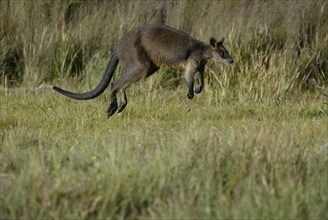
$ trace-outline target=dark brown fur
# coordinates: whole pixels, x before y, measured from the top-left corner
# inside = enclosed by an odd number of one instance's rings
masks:
[[[204,83],[204,68],[208,60],[212,58],[219,59],[231,64],[233,60],[227,51],[223,46],[224,39],[218,42],[212,37],[209,45],[195,39],[183,32],[164,25],[146,25],[135,29],[125,35],[118,44],[116,50],[113,54],[103,77],[99,85],[93,90],[86,93],[80,94],[69,92],[54,86],[53,89],[58,92],[71,98],[78,99],[89,99],[94,98],[101,94],[108,85],[116,68],[118,61],[122,61],[123,71],[122,76],[116,81],[112,85],[109,90],[111,101],[108,111],[108,116],[112,116],[116,111],[121,112],[127,104],[127,100],[125,90],[129,85],[149,76],[156,72],[160,67],[185,68],[185,75],[188,85],[188,92],[187,97],[192,100],[194,93],[201,93]],[[194,90],[194,76],[196,76],[199,86]],[[117,93],[120,93],[120,106],[117,105]]]

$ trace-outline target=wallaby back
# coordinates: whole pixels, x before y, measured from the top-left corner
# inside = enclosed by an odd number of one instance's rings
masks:
[[[202,42],[195,39],[183,32],[164,25],[147,25],[133,30],[124,37],[123,37],[118,46],[117,51],[120,59],[125,59],[128,57],[132,60],[136,57],[141,61],[150,61],[160,68],[160,66],[177,67],[184,67],[186,61],[191,54],[196,55],[195,51],[199,50],[206,51],[205,57],[208,58],[212,55],[206,50],[210,47]],[[203,58],[204,54],[199,53]],[[137,48],[137,54],[134,53]]]

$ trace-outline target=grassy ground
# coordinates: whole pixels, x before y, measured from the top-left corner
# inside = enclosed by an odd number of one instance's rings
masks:
[[[164,1],[99,1],[22,1],[0,0],[0,219],[22,219],[151,218],[179,219],[183,218],[260,219],[328,219],[328,214],[328,41],[328,4],[326,0],[272,1]],[[190,101],[186,98],[186,88],[179,77],[182,72],[165,69],[143,82],[132,86],[127,90],[129,103],[122,115],[106,119],[106,110],[109,103],[107,95],[88,101],[75,101],[49,91],[36,90],[42,84],[52,84],[74,91],[88,91],[98,83],[119,38],[136,26],[155,23],[169,25],[205,42],[212,36],[226,39],[224,44],[234,59],[234,65],[225,66],[209,61],[205,69],[205,91]],[[115,75],[116,79],[122,70],[119,66]]]
[[[1,180],[0,207],[2,219],[11,218],[51,218],[55,219],[70,218],[242,218],[312,218],[323,219],[328,217],[328,165],[328,125],[328,109],[324,99],[310,95],[276,102],[268,101],[227,102],[216,100],[209,89],[190,102],[185,98],[185,88],[156,90],[147,95],[141,95],[147,91],[141,86],[150,84],[145,82],[130,88],[130,102],[123,115],[107,119],[105,112],[107,105],[106,95],[91,101],[75,101],[50,92],[17,92],[1,93],[1,119],[0,176]]]

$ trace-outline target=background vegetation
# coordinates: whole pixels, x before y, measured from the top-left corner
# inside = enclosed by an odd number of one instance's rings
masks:
[[[261,97],[267,92],[269,96],[275,95],[279,96],[292,91],[296,87],[314,87],[327,86],[328,38],[327,40],[328,14],[326,1],[238,1],[132,1],[128,2],[118,1],[1,1],[0,39],[1,45],[0,64],[1,82],[2,86],[17,85],[36,85],[65,77],[77,77],[86,78],[95,76],[97,80],[102,73],[103,68],[120,37],[135,26],[152,23],[164,23],[186,32],[197,38],[206,42],[211,36],[220,37],[225,36],[227,46],[234,56],[237,64],[230,68],[221,68],[218,64],[210,65],[208,72],[210,82],[214,87],[221,81],[223,87],[230,91],[243,91],[252,86],[254,96]],[[226,81],[219,78],[228,74]]]
[[[1,0],[0,5],[0,92],[1,104],[0,133],[0,218],[50,218],[54,219],[71,218],[312,218],[328,219],[328,213],[328,126],[328,9],[327,1],[85,1],[17,1]],[[235,61],[230,67],[209,61],[206,70],[206,89],[191,101],[186,100],[186,89],[179,70],[164,69],[145,81],[132,86],[128,90],[129,104],[121,116],[105,120],[108,102],[106,94],[92,101],[80,102],[49,92],[36,89],[43,84],[54,84],[76,91],[86,91],[94,87],[100,80],[111,53],[120,37],[134,27],[151,23],[163,23],[184,31],[206,43],[211,36],[227,38],[225,44]],[[122,72],[118,67],[116,77]]]

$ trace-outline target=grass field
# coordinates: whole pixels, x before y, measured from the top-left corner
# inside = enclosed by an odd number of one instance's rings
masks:
[[[105,98],[84,102],[67,99],[51,92],[13,92],[7,95],[1,94],[1,155],[0,161],[1,192],[1,219],[31,218],[127,218],[272,218],[279,219],[292,218],[323,219],[328,217],[327,209],[328,161],[328,115],[327,104],[324,100],[311,97],[302,97],[298,99],[279,102],[217,102],[211,99],[209,92],[199,95],[190,103],[185,97],[185,90],[179,89],[172,91],[156,91],[148,96],[141,95],[143,89],[140,85],[131,89],[133,93],[128,107],[122,115],[107,119],[105,112],[107,105]]]
[[[235,219],[328,219],[328,5],[326,1],[141,1],[75,1],[18,1],[2,0],[0,6],[0,219]],[[133,27],[148,23],[164,23],[184,31],[205,42],[212,36],[226,37],[225,45],[234,59],[234,64],[229,66],[213,62],[208,63],[205,70],[205,90],[191,100],[186,99],[187,89],[180,72],[164,68],[150,78],[127,89],[129,103],[123,113],[107,119],[106,112],[109,102],[107,93],[88,101],[71,100],[47,89],[38,89],[41,84],[52,84],[74,91],[88,91],[97,85],[118,39]],[[115,79],[123,70],[118,66]]]

